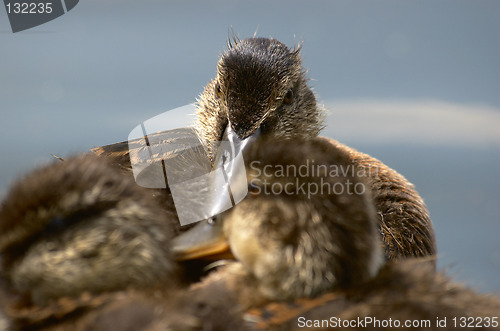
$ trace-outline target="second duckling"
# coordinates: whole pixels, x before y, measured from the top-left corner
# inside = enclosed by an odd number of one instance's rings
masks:
[[[92,155],[84,155],[71,158],[36,170],[15,183],[0,207],[0,247],[2,284],[1,289],[6,312],[24,328],[31,323],[39,323],[43,316],[65,315],[69,311],[87,310],[111,300],[111,296],[99,297],[105,293],[132,289],[143,290],[159,288],[166,289],[179,284],[177,264],[172,260],[170,248],[171,230],[166,213],[156,203],[149,194],[136,185],[133,179],[118,172],[103,159]]]
[[[365,180],[349,173],[332,176],[331,166],[348,166],[352,161],[349,154],[324,139],[317,138],[308,140],[272,141],[262,140],[248,149],[246,157],[250,163],[247,169],[250,194],[239,204],[222,216],[222,228],[230,249],[238,261],[221,268],[210,275],[188,293],[190,299],[207,308],[204,313],[188,307],[191,314],[198,314],[207,326],[219,325],[218,321],[210,319],[210,312],[225,309],[233,320],[246,319],[248,329],[298,330],[317,327],[313,322],[327,320],[319,328],[335,328],[330,322],[330,317],[348,320],[369,317],[388,320],[429,320],[433,324],[423,329],[439,329],[436,320],[448,318],[448,326],[440,329],[453,329],[451,318],[480,318],[485,328],[495,329],[494,321],[500,318],[500,300],[494,296],[482,295],[453,282],[447,277],[435,271],[433,258],[409,259],[405,261],[385,261],[377,230],[377,221],[370,190],[361,190],[362,185],[370,185]],[[213,296],[222,298],[223,304],[217,304]],[[349,192],[347,188],[357,186],[359,190]]]

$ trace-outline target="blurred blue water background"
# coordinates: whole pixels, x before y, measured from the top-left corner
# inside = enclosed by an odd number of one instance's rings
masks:
[[[0,9],[0,195],[5,195],[9,184],[22,173],[51,159],[49,153],[65,156],[126,139],[131,129],[141,122],[172,108],[193,102],[204,86],[214,76],[217,58],[225,46],[229,28],[233,27],[240,37],[251,37],[258,27],[258,36],[272,36],[292,46],[303,41],[302,58],[318,98],[329,110],[328,126],[324,133],[376,157],[403,174],[414,183],[429,207],[437,234],[440,266],[455,278],[483,292],[500,293],[500,95],[500,1],[468,0],[403,2],[399,1],[254,1],[250,2],[214,1],[182,1],[82,0],[72,11],[49,23],[15,34],[11,32],[5,10]]]

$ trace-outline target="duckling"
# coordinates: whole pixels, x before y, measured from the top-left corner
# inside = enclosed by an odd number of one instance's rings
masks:
[[[252,38],[241,40],[234,37],[229,43],[229,49],[223,53],[218,63],[216,77],[208,83],[198,100],[197,121],[197,130],[201,138],[207,145],[207,152],[212,161],[215,156],[212,142],[221,140],[225,131],[233,131],[241,140],[257,133],[280,138],[309,138],[316,137],[324,126],[325,111],[317,105],[314,94],[307,84],[306,71],[302,66],[299,54],[300,48],[291,49],[276,39]],[[376,204],[379,229],[385,245],[386,257],[391,260],[403,257],[432,255],[436,253],[436,244],[433,226],[426,207],[413,185],[402,176],[378,160],[344,145],[332,139],[328,139],[332,145],[347,152],[354,164],[353,171],[368,177],[368,183]]]
[[[270,141],[265,139],[249,147],[244,158],[249,160],[247,171],[250,194],[238,205],[221,215],[223,232],[230,248],[237,261],[215,271],[189,292],[189,297],[205,309],[200,318],[207,325],[216,325],[217,321],[210,321],[210,312],[226,309],[228,320],[245,319],[247,329],[284,330],[313,329],[317,320],[324,329],[334,328],[333,324],[342,320],[371,319],[407,321],[429,320],[431,324],[427,329],[446,329],[436,324],[440,320],[447,319],[447,329],[452,328],[462,316],[467,321],[481,319],[481,326],[495,328],[494,320],[500,318],[500,301],[496,297],[478,294],[452,281],[442,273],[435,271],[433,257],[413,258],[402,261],[385,261],[377,230],[376,209],[370,196],[370,190],[362,190],[363,185],[368,185],[364,179],[348,173],[334,175],[333,169],[351,164],[350,156],[344,149],[338,149],[325,139],[315,138],[307,140]],[[206,298],[223,297],[219,305]],[[196,315],[195,309],[191,309],[189,314]],[[336,324],[345,328],[345,324]]]
[[[334,148],[330,143],[318,138],[286,141],[265,138],[245,150],[245,159],[249,160],[247,171],[249,195],[241,202],[220,217],[221,229],[234,256],[256,280],[260,293],[272,300],[285,300],[316,295],[335,286],[352,287],[373,277],[383,263],[382,246],[371,238],[378,236],[374,206],[364,180],[351,173],[333,175],[331,171],[352,164],[348,154]],[[179,259],[191,258],[191,251],[180,236],[174,243],[174,251]],[[202,248],[202,243],[196,243],[197,252],[218,253],[224,246],[210,242],[210,247]],[[219,251],[211,247],[220,247]]]
[[[300,47],[291,49],[276,39],[260,38],[256,37],[242,40],[234,37],[228,41],[228,50],[222,54],[217,66],[217,76],[207,84],[197,101],[197,118],[195,126],[196,131],[206,148],[208,158],[214,163],[217,143],[222,139],[226,131],[234,131],[241,140],[256,134],[268,135],[278,138],[312,138],[317,136],[324,126],[325,110],[318,106],[313,92],[307,84],[306,70],[301,66]],[[362,173],[366,176],[376,204],[379,229],[387,259],[392,260],[406,257],[434,255],[437,251],[434,230],[427,208],[412,184],[401,175],[378,160],[366,154],[361,153],[334,140],[328,139],[333,145],[348,152],[355,167],[354,172]],[[129,149],[129,141],[95,148],[91,151],[97,154],[110,156],[123,169],[130,170]],[[168,188],[151,190],[159,201],[166,203],[168,208],[173,211],[172,197]],[[175,233],[182,233],[192,226],[179,227],[174,225]],[[133,142],[134,146],[141,143]]]
[[[157,288],[168,289],[180,284],[177,265],[172,259],[170,247],[171,231],[165,211],[141,188],[129,177],[115,170],[104,158],[86,154],[40,168],[25,176],[14,185],[0,206],[0,222],[1,290],[6,313],[24,328],[31,323],[56,319],[78,311],[82,311],[114,301],[112,293],[119,291],[137,290],[144,291]]]

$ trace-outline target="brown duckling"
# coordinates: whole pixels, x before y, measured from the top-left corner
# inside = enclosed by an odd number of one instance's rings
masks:
[[[382,246],[373,238],[378,236],[374,207],[365,182],[354,174],[331,172],[352,164],[348,154],[336,149],[329,143],[319,138],[284,141],[269,138],[260,140],[245,151],[249,194],[245,199],[214,222],[212,229],[221,229],[225,237],[233,255],[255,280],[261,294],[272,300],[284,300],[313,296],[337,286],[352,287],[373,277],[383,263]],[[175,239],[174,249],[179,259],[196,257],[204,252],[208,254],[217,253],[226,247],[218,243],[208,242],[206,248],[203,241],[192,245],[195,250],[194,257],[190,247],[185,244],[184,238],[190,238],[191,232],[196,237],[198,227]]]
[[[229,44],[229,48],[220,58],[217,67],[217,77],[208,83],[198,100],[196,129],[200,138],[206,145],[208,156],[214,163],[215,157],[214,144],[222,139],[227,131],[234,131],[241,140],[257,133],[284,138],[309,138],[316,137],[324,126],[324,110],[318,106],[313,92],[307,84],[306,71],[301,65],[300,48],[291,49],[276,39],[254,38],[239,40],[235,37]],[[427,256],[437,253],[433,226],[426,207],[413,185],[402,176],[378,160],[330,139],[334,146],[347,152],[355,166],[352,170],[367,177],[376,207],[380,233],[385,246],[386,258],[393,260],[400,257]],[[113,144],[96,148],[92,151],[99,155],[109,155],[123,168],[130,170],[129,147],[143,148],[140,141]],[[174,210],[169,188],[152,190],[160,202],[165,202],[170,211]],[[189,227],[173,226],[177,234]]]
[[[242,318],[246,320],[248,329],[288,330],[321,327],[328,330],[341,320],[352,320],[369,318],[387,321],[430,321],[430,326],[421,329],[438,329],[438,320],[447,319],[447,329],[451,329],[463,317],[467,321],[473,318],[485,327],[495,328],[494,320],[500,319],[500,301],[496,297],[478,294],[452,281],[443,274],[435,272],[432,257],[385,262],[379,243],[375,210],[369,190],[362,191],[363,185],[367,185],[363,178],[334,172],[338,167],[350,165],[349,154],[321,138],[307,140],[272,141],[264,140],[249,147],[245,156],[249,163],[247,169],[250,194],[241,203],[222,215],[224,234],[232,252],[238,261],[217,270],[189,292],[189,298],[205,308],[205,312],[197,312],[193,307],[189,310],[191,317],[197,314],[206,325],[218,325],[216,321],[210,320],[211,312],[226,309],[227,315],[237,321]],[[350,328],[352,325],[336,324],[336,327]],[[222,298],[218,304],[209,298]],[[353,327],[364,328],[360,323]]]
[[[0,207],[0,246],[2,286],[2,295],[7,314],[23,328],[32,323],[42,323],[70,313],[114,301],[112,293],[116,291],[137,290],[144,291],[157,288],[167,289],[179,283],[176,264],[172,259],[170,248],[171,230],[164,211],[152,198],[129,177],[118,172],[103,159],[90,154],[71,158],[36,170],[15,183]]]
[[[292,49],[275,39],[255,38],[241,40],[235,39],[229,43],[229,48],[221,57],[217,66],[217,75],[205,88],[198,101],[198,114],[197,130],[203,141],[207,142],[207,147],[210,158],[214,158],[211,142],[222,140],[225,131],[233,131],[241,140],[256,133],[281,138],[311,138],[317,136],[323,127],[324,110],[317,105],[314,94],[307,84],[306,71],[302,68],[299,54],[300,48]],[[349,154],[350,159],[355,165],[354,171],[368,177],[368,183],[374,199],[379,223],[379,229],[385,245],[386,257],[391,260],[402,257],[431,255],[437,253],[433,226],[426,207],[413,185],[402,176],[376,159],[330,139],[331,144]]]

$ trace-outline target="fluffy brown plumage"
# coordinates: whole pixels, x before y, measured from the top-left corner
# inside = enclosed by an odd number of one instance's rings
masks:
[[[234,256],[259,280],[259,284],[268,297],[279,300],[315,295],[333,286],[350,287],[373,277],[382,262],[382,250],[373,238],[377,236],[375,213],[369,191],[362,179],[351,173],[340,174],[335,171],[349,169],[352,165],[348,155],[336,149],[328,142],[317,139],[287,141],[265,140],[250,147],[244,158],[250,162],[247,168],[250,195],[234,208],[223,215],[224,229]]]
[[[385,255],[389,260],[395,260],[401,257],[422,257],[431,255],[436,253],[436,243],[433,226],[424,202],[411,183],[403,176],[380,161],[368,155],[358,151],[330,138],[320,137],[322,141],[329,143],[336,152],[345,155],[354,168],[357,175],[363,177],[367,184],[377,211],[377,218],[382,241],[384,245]],[[353,170],[352,166],[349,170]]]
[[[351,165],[352,157],[347,150],[321,138],[307,140],[270,141],[264,140],[250,147],[245,156],[249,162],[247,170],[250,194],[245,200],[223,215],[223,227],[232,251],[238,261],[222,267],[183,295],[192,300],[192,305],[185,304],[178,307],[179,314],[185,314],[197,321],[197,329],[184,326],[187,331],[208,328],[224,330],[224,323],[243,326],[249,330],[290,330],[317,329],[299,326],[299,320],[328,320],[324,329],[334,328],[329,317],[346,320],[369,317],[381,320],[428,320],[432,323],[428,329],[454,329],[451,318],[455,317],[490,318],[490,329],[494,329],[491,318],[500,316],[500,302],[497,297],[478,294],[435,271],[433,258],[415,258],[402,261],[383,262],[383,254],[379,244],[373,200],[369,199],[369,190],[362,194],[303,192],[297,188],[302,184],[314,191],[313,184],[330,185],[366,184],[363,179],[351,174],[332,176],[331,167]],[[295,175],[278,170],[278,165],[293,166],[305,172],[309,168],[309,175]],[[447,317],[447,328],[438,328],[435,320]],[[317,174],[312,176],[312,167],[316,167]],[[326,164],[328,172],[319,170]],[[220,311],[225,311],[226,315],[220,316]]]
[[[325,293],[313,299],[300,299],[284,303],[272,303],[256,308],[248,310],[244,318],[251,322],[247,324],[248,330],[298,330],[311,329],[318,330],[337,329],[344,330],[383,329],[394,330],[404,328],[406,321],[419,324],[413,329],[426,330],[443,330],[472,329],[471,325],[477,323],[487,330],[499,330],[498,324],[493,321],[498,320],[500,312],[500,299],[492,295],[479,294],[461,284],[456,283],[442,272],[436,272],[432,263],[427,258],[415,258],[403,261],[389,262],[381,269],[377,276],[367,282],[349,290],[342,289]],[[469,327],[458,327],[465,320]],[[442,324],[445,318],[447,324]],[[441,325],[436,324],[440,319]]]
[[[7,311],[12,316],[27,315],[16,322],[37,316],[36,311],[43,309],[49,310],[61,299],[66,300],[71,308],[78,311],[81,303],[71,302],[85,293],[89,294],[89,303],[102,293],[132,289],[145,290],[158,287],[166,288],[178,283],[176,265],[172,260],[170,249],[171,230],[169,225],[168,214],[153,201],[150,195],[137,186],[131,178],[120,173],[103,159],[90,155],[83,155],[52,164],[34,171],[15,183],[0,207],[0,253],[2,257],[3,296]],[[53,315],[66,315],[55,310]]]

